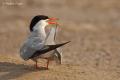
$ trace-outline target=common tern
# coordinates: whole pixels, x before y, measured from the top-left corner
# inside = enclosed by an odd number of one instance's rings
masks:
[[[55,43],[55,39],[57,27],[52,27],[48,34],[46,34],[45,27],[50,24],[58,25],[58,23],[54,20],[57,20],[57,18],[49,18],[48,16],[42,15],[38,15],[34,17],[31,22],[30,27],[30,33],[27,39],[23,44],[20,49],[20,55],[22,59],[27,60],[31,59],[32,60],[35,62],[35,67],[38,68],[38,59],[41,58],[42,58],[47,60],[47,62],[46,68],[48,69],[49,61],[54,59],[55,60],[60,64],[61,64],[61,60],[62,60],[61,58],[62,54],[59,50],[59,46],[60,47],[70,42],[71,41],[64,42],[66,43],[57,44]]]

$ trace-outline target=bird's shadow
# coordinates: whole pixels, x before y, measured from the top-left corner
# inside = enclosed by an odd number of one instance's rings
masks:
[[[0,62],[0,79],[7,80],[14,79],[22,76],[28,73],[36,71],[47,70],[43,67],[38,68],[40,69],[35,69],[34,66],[30,66],[22,64],[18,64],[7,62]]]

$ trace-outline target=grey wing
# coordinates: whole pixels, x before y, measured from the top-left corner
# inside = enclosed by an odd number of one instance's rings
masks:
[[[21,47],[20,52],[21,59],[22,57],[24,60],[28,60],[30,56],[34,55],[33,54],[36,50],[28,46],[25,45],[25,44]]]
[[[36,50],[40,50],[44,45],[42,41],[42,39],[41,41],[39,37],[29,37],[25,42],[21,48],[20,51],[20,55],[24,60],[28,60],[30,56],[31,57],[33,55]]]
[[[43,35],[38,35],[38,33],[35,32],[31,33],[31,34],[28,39],[27,42],[29,45],[30,46],[33,48],[39,50],[37,49],[41,49],[41,47],[43,47],[45,40],[46,37],[41,36]]]

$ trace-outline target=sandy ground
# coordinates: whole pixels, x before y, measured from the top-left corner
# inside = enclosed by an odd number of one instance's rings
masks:
[[[61,1],[53,0],[18,0],[19,1],[13,0],[1,0],[0,3],[0,80],[120,80],[120,45],[120,35],[119,37],[120,31],[120,1],[118,0],[83,0],[65,0]],[[49,70],[46,70],[42,67],[38,70],[34,69],[33,63],[32,61],[28,61],[26,62],[21,59],[19,55],[19,49],[23,42],[26,38],[29,33],[29,23],[33,16],[37,15],[38,14],[43,14],[48,15],[52,17],[56,17],[60,19],[59,21],[58,21],[60,25],[59,27],[57,39],[57,43],[58,43],[70,40],[72,42],[71,43],[62,47],[63,57],[63,63],[62,65],[58,65],[53,62],[51,62]],[[46,61],[42,60],[41,60],[39,64],[40,66],[45,66]]]
[[[40,68],[36,70],[33,65],[30,64],[34,64],[32,62],[28,62],[26,63],[14,58],[9,56],[9,57],[0,56],[1,57],[0,60],[1,61],[0,64],[0,80],[69,80],[67,79],[72,80],[91,80],[89,79],[94,80],[119,80],[120,78],[119,74],[120,74],[119,68],[115,68],[101,69],[97,67],[84,66],[77,64],[76,65],[70,64],[63,64],[58,66],[57,64],[56,66],[50,65],[49,71],[48,69],[47,71],[44,67],[40,67]]]

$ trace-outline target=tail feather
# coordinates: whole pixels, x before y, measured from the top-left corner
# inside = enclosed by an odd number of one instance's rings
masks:
[[[62,46],[70,42],[71,41],[67,41],[67,42],[59,44],[53,45],[46,45],[49,46],[50,50],[51,48],[52,50]]]
[[[59,44],[53,45],[44,45],[46,46],[42,49],[35,52],[30,58],[36,57],[40,55],[50,51],[62,46],[70,42],[71,41],[67,41],[67,42]]]

